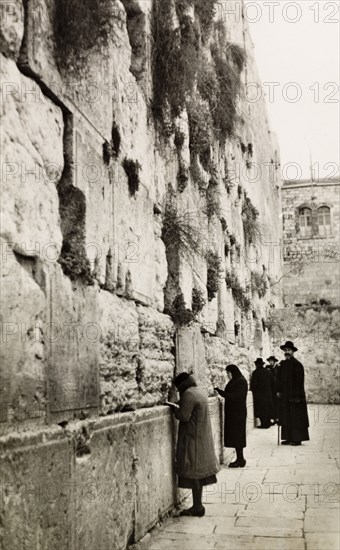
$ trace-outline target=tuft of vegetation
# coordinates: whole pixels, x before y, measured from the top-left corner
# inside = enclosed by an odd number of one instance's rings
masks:
[[[261,274],[255,271],[251,271],[251,288],[253,293],[257,293],[260,298],[263,298],[266,294],[268,290],[268,284],[266,276],[264,273]]]
[[[91,274],[91,270],[90,263],[86,255],[86,252],[81,247],[77,249],[68,240],[64,240],[58,261],[62,267],[63,273],[73,281],[80,280],[82,283],[90,286],[95,283]]]
[[[182,131],[177,128],[176,127],[175,134],[174,143],[177,149],[177,150],[181,150],[181,149],[183,146],[185,139],[185,135]]]
[[[240,199],[242,198],[243,190],[242,186],[239,183],[237,191],[238,193],[238,198]]]
[[[163,221],[162,234],[162,239],[169,250],[183,247],[188,253],[197,252],[199,249],[202,236],[199,225],[196,218],[193,213],[187,212],[183,214],[179,214],[174,206],[169,206],[166,210]]]
[[[75,66],[79,66],[86,65],[90,50],[99,49],[106,46],[108,42],[108,38],[115,25],[115,9],[112,0],[64,0],[58,0],[55,4],[55,14],[53,19],[54,29],[54,34],[55,56],[59,69],[68,71]]]
[[[171,23],[173,19],[172,6],[168,0],[159,0],[153,3],[153,41],[154,45],[153,60],[154,113],[157,119],[162,123],[164,122],[164,108],[169,105],[172,118],[177,117],[185,105],[187,95],[193,89],[199,65],[200,51],[200,28],[181,9],[178,2],[176,6],[180,22],[180,28],[172,28]]]
[[[227,229],[227,223],[224,217],[223,216],[220,220],[223,232],[224,230],[224,233]]]
[[[234,234],[230,234],[229,238],[230,242],[231,247],[232,246],[236,244],[236,238]]]
[[[211,51],[215,67],[215,71],[218,84],[218,89],[217,96],[211,98],[210,102],[215,130],[221,143],[224,144],[227,137],[233,135],[237,119],[237,103],[241,88],[241,83],[240,70],[235,64],[232,59],[232,48],[228,47],[226,55],[221,55],[217,47],[212,47]]]
[[[225,256],[228,257],[230,249],[230,247],[228,243],[225,243],[224,248]]]
[[[235,272],[226,271],[226,275],[226,279],[225,277],[227,288],[231,289],[234,300],[237,305],[244,313],[248,313],[251,308],[251,301],[247,295],[247,291],[240,283],[238,277]]]
[[[221,275],[222,270],[221,259],[217,252],[210,250],[206,253],[207,269],[207,281],[208,301],[211,301],[216,295],[219,287],[219,283]]]
[[[178,189],[180,193],[184,191],[184,190],[187,186],[188,182],[188,170],[184,167],[182,163],[180,162],[178,173],[177,175]]]
[[[215,215],[220,218],[221,217],[221,213],[220,198],[218,189],[216,185],[210,181],[206,191],[206,213],[209,219]]]
[[[186,306],[183,294],[182,292],[179,292],[173,301],[171,305],[170,310],[166,311],[170,316],[175,324],[179,326],[187,326],[191,324],[194,320],[194,315],[192,311],[188,308]]]
[[[242,219],[245,241],[248,245],[252,244],[254,245],[262,243],[262,229],[258,219],[259,213],[245,192],[242,210]]]
[[[246,53],[244,49],[240,46],[238,44],[232,43],[228,43],[227,46],[227,50],[229,54],[230,58],[233,63],[237,68],[240,73],[244,68],[246,61]]]
[[[128,184],[130,196],[134,196],[138,190],[140,181],[139,177],[139,173],[141,169],[140,163],[131,159],[125,158],[122,165],[128,178]]]
[[[203,162],[206,167],[210,159],[210,146],[212,142],[212,131],[213,127],[211,115],[208,103],[198,97],[197,97],[188,103],[187,107],[189,126],[189,144],[191,155],[198,155]]]
[[[204,307],[206,303],[206,301],[203,296],[203,292],[201,290],[194,287],[192,290],[192,311],[195,317],[201,312]]]

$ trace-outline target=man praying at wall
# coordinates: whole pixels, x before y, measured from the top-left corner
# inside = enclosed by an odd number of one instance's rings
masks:
[[[306,399],[304,385],[304,367],[294,356],[294,352],[298,350],[291,341],[287,341],[280,348],[284,351],[285,359],[280,364],[278,368],[277,379],[277,385],[279,401],[279,423],[282,427],[282,432],[281,436],[283,440],[280,444],[287,445],[301,445],[301,442],[309,440],[309,435],[308,431],[309,423]]]

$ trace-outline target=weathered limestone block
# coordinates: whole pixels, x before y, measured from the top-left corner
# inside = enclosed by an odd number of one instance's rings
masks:
[[[199,324],[195,323],[194,325],[187,327],[178,327],[176,338],[176,351],[177,355],[176,360],[176,374],[178,374],[185,371],[193,374],[198,383],[210,393],[212,390],[210,386],[207,369],[206,358],[205,353],[203,336],[202,336]]]
[[[89,4],[84,4],[61,2],[51,2],[51,0],[28,0],[26,12],[27,16],[25,38],[19,61],[24,70],[31,70],[67,108],[74,113],[77,108],[109,142],[111,138],[112,122],[112,81],[113,69],[111,51],[115,29],[120,33],[123,27],[127,39],[125,24],[125,12],[120,2],[104,2],[100,10],[108,9],[105,15],[101,11],[95,21],[90,18]],[[103,32],[107,36],[112,32],[111,38],[103,39]],[[105,29],[99,28],[105,18]]]
[[[143,403],[150,405],[162,402],[167,398],[170,388],[174,372],[174,325],[169,317],[153,309],[138,305],[137,308],[139,328],[141,361],[140,367],[139,384],[139,389],[141,397]]]
[[[154,298],[155,274],[155,237],[153,225],[149,220],[153,220],[153,202],[150,197],[143,174],[144,168],[140,169],[140,177],[139,190],[132,197],[129,191],[128,178],[124,170],[120,166],[118,180],[114,176],[113,185],[113,209],[114,231],[113,239],[115,250],[115,265],[117,285],[117,293],[125,296],[147,305],[152,305]],[[138,162],[138,158],[132,157],[133,162]]]
[[[130,416],[124,413],[125,420],[118,415],[106,425],[90,423],[85,425],[76,425],[72,437],[76,444],[76,451],[74,471],[72,481],[76,489],[75,508],[75,548],[86,550],[113,548],[120,550],[124,550],[131,539],[134,526],[134,511],[137,505],[138,493],[138,486],[135,475],[136,453],[135,447],[136,427]]]
[[[97,413],[99,404],[99,349],[101,330],[97,308],[96,288],[92,286],[85,286],[77,283],[73,283],[63,274],[60,266],[56,264],[54,269],[51,273],[47,295],[49,299],[48,309],[50,318],[52,322],[48,336],[49,355],[48,378],[49,410],[51,417],[54,421],[67,420],[76,416],[92,413]]]
[[[55,260],[57,255],[55,250],[60,251],[62,238],[59,223],[58,196],[56,186],[64,167],[63,152],[63,118],[61,110],[43,95],[38,85],[32,80],[22,75],[13,61],[2,56],[1,63],[4,95],[1,104],[2,134],[2,160],[3,166],[2,193],[2,234],[21,254],[40,258],[46,261]]]
[[[155,252],[154,257],[155,282],[154,285],[154,306],[158,311],[162,312],[164,309],[164,287],[165,289],[168,274],[167,265],[166,255],[166,251],[164,243],[161,237],[162,229],[160,220],[155,218],[161,217],[158,215],[154,217]]]
[[[78,115],[73,117],[72,126],[72,135],[69,141],[73,143],[70,145],[73,163],[73,184],[84,193],[86,201],[86,230],[85,239],[86,253],[96,278],[101,285],[105,285],[106,277],[107,259],[112,241],[113,213],[113,191],[109,176],[108,170],[103,161],[103,140],[101,136],[84,118]]]
[[[1,547],[16,550],[56,550],[60,548],[67,550],[73,550],[71,522],[72,518],[73,498],[71,482],[71,466],[72,446],[70,441],[65,440],[62,436],[62,429],[58,427],[33,436],[31,431],[18,437],[4,437],[0,443],[2,494],[1,512],[3,523],[3,527],[1,535]]]
[[[164,513],[173,506],[175,480],[173,458],[173,421],[170,410],[164,407],[157,407],[151,410],[138,411],[136,419],[135,446],[136,457],[138,457],[136,464],[137,499],[136,508],[135,541],[140,540],[146,532],[154,526],[159,517],[159,512]],[[154,453],[150,453],[150,448],[158,450]]]
[[[136,408],[138,404],[138,372],[140,360],[138,322],[138,318],[135,304],[104,291],[100,291],[98,295],[98,317],[101,331],[100,342],[100,378],[101,410],[104,415],[118,410]]]
[[[1,0],[0,5],[0,51],[7,57],[18,58],[24,31],[24,9],[22,0],[16,0],[9,2],[5,0]]]
[[[5,422],[12,425],[34,418],[45,417],[46,393],[46,366],[47,354],[45,338],[45,330],[48,319],[46,315],[46,300],[44,282],[45,275],[34,258],[15,255],[10,248],[5,252],[8,243],[1,239],[2,251],[1,280],[1,294],[2,298],[1,317],[0,402],[0,423],[0,428],[6,430]]]

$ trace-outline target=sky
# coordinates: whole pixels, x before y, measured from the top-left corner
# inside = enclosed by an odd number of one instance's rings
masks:
[[[339,174],[339,11],[340,1],[316,0],[302,0],[298,1],[282,0],[245,0],[246,16],[255,48],[254,54],[262,83],[266,93],[269,119],[272,130],[277,133],[280,146],[283,179],[298,179],[310,177],[310,151],[314,168],[314,177],[321,179]]]

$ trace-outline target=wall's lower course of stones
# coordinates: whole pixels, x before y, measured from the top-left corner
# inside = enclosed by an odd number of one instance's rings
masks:
[[[33,432],[3,436],[0,440],[1,480],[1,516],[2,522],[1,543],[3,548],[14,550],[106,550],[125,550],[126,546],[140,540],[145,534],[161,517],[176,506],[184,492],[177,490],[174,469],[174,459],[176,424],[169,409],[164,407],[154,407],[133,412],[118,413],[101,418],[69,423],[66,428],[52,427]],[[216,397],[209,399],[216,454],[221,459],[231,459],[232,449],[223,451],[223,405]],[[248,431],[253,425],[250,415],[248,425]],[[248,410],[251,405],[251,395],[249,394]]]

